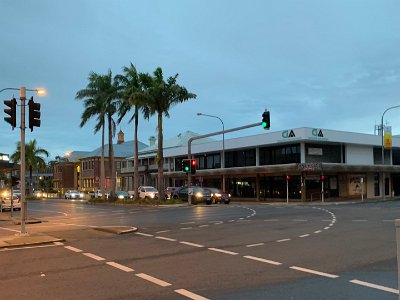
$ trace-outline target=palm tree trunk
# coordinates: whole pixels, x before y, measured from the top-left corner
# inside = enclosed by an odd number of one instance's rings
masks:
[[[138,199],[139,176],[138,165],[139,163],[138,152],[138,120],[139,116],[138,115],[139,111],[138,110],[138,106],[135,106],[135,124],[134,143],[134,180],[133,184],[134,194],[134,199]]]
[[[111,189],[110,193],[111,197],[113,197],[115,192],[116,183],[115,170],[114,156],[113,151],[113,142],[112,137],[113,139],[112,130],[112,124],[111,115],[108,115],[108,123],[109,147],[109,167],[111,183]]]
[[[157,153],[158,163],[157,161],[158,167],[158,190],[159,200],[164,201],[164,189],[163,168],[164,161],[163,154],[163,138],[162,117],[162,113],[158,112],[158,149]]]
[[[105,127],[103,123],[102,130],[102,141],[101,152],[100,171],[100,187],[102,191],[102,197],[104,200],[105,196],[105,192],[104,194],[105,188],[105,166],[104,152],[105,144],[104,146],[105,140]]]

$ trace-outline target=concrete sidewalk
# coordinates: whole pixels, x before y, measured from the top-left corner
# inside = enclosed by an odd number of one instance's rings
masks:
[[[22,234],[18,233],[13,235],[0,236],[0,250],[6,248],[22,247],[25,246],[45,244],[64,241],[62,239],[45,234],[41,234],[37,233],[33,234]]]

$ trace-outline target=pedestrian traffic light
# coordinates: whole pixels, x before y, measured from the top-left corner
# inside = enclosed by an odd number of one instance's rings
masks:
[[[265,111],[262,115],[262,127],[265,129],[270,129],[270,113],[269,111]]]
[[[191,160],[189,159],[183,159],[182,162],[182,170],[187,173],[190,171],[190,164]]]
[[[31,129],[31,133],[33,131],[33,127],[40,127],[41,123],[40,116],[41,116],[40,109],[40,103],[35,103],[33,99],[33,97],[32,96],[28,103],[29,109],[29,128]]]
[[[190,168],[191,174],[195,174],[196,173],[197,161],[194,159],[193,158],[190,162],[191,167]]]
[[[4,117],[4,120],[12,126],[12,128],[13,130],[16,126],[16,108],[17,102],[15,98],[14,98],[10,100],[4,100],[4,104],[10,109],[4,109],[4,111],[8,116],[9,117]]]
[[[321,181],[324,181],[325,180],[325,176],[323,175],[321,175],[320,179],[321,177]]]

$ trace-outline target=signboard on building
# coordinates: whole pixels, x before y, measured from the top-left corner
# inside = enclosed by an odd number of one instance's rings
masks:
[[[385,126],[384,139],[384,147],[385,149],[389,149],[392,148],[392,133],[391,126]]]

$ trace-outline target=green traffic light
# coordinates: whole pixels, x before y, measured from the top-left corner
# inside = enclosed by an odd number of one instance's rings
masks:
[[[187,172],[189,171],[189,167],[187,165],[185,168],[186,173]]]
[[[266,122],[262,122],[262,127],[265,128],[267,127],[267,123]]]

